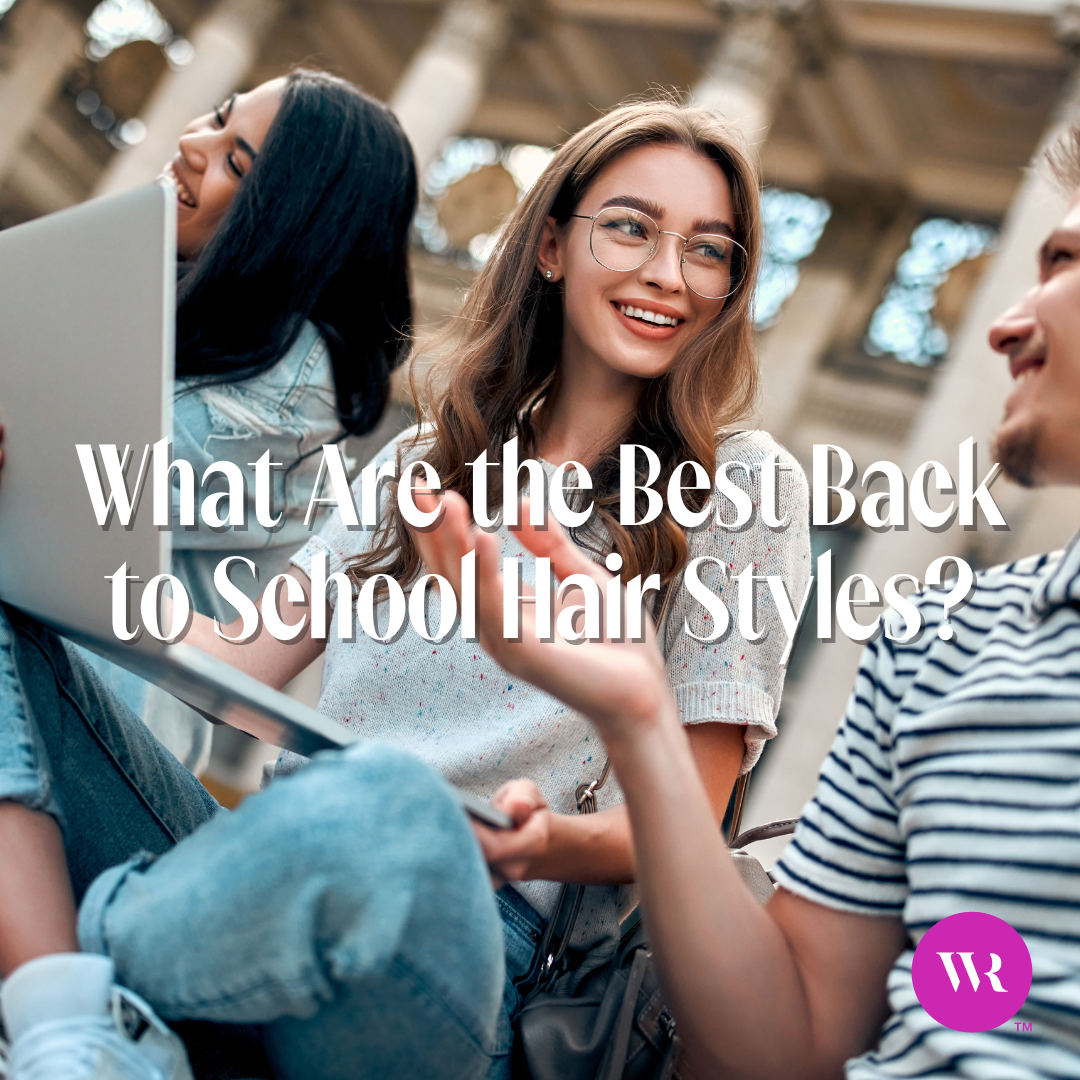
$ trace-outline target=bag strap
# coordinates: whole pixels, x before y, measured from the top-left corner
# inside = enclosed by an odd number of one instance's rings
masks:
[[[758,841],[777,837],[794,833],[799,820],[798,818],[773,821],[750,829],[743,833],[736,833],[729,846],[733,850],[738,850]]]
[[[597,1080],[619,1080],[623,1075],[629,1048],[629,1041],[636,1010],[638,994],[642,985],[651,953],[646,948],[640,948],[635,951],[614,1031],[609,1043],[605,1061],[597,1074]]]
[[[734,847],[732,841],[739,837],[748,786],[751,773],[748,771],[738,777],[734,791],[734,804],[732,810],[732,818],[728,833],[728,847]]]
[[[558,966],[567,948],[584,896],[584,885],[564,883],[561,888],[555,910],[548,923],[541,941],[539,952],[541,959],[534,983],[527,992],[526,997],[548,986],[558,974]],[[610,770],[610,761],[607,761],[599,779],[579,785],[575,793],[578,812],[584,814],[597,812],[596,791],[606,783]]]

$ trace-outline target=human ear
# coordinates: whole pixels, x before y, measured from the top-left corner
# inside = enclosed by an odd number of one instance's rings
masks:
[[[560,280],[563,275],[562,264],[562,245],[559,227],[554,217],[549,216],[544,223],[541,234],[537,259],[537,266],[541,274],[547,281],[552,282]]]

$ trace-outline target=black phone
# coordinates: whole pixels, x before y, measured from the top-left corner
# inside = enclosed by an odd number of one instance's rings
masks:
[[[508,829],[513,827],[513,822],[509,815],[495,808],[472,793],[455,788],[455,795],[461,807],[467,814],[483,824],[493,828]]]

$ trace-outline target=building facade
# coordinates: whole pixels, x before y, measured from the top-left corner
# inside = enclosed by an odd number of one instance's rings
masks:
[[[0,225],[7,226],[152,179],[171,155],[186,120],[240,90],[301,64],[331,69],[392,104],[414,143],[426,179],[413,262],[419,334],[430,335],[454,315],[505,214],[546,161],[546,150],[627,96],[667,87],[737,120],[760,151],[770,228],[770,266],[759,304],[763,390],[757,419],[810,467],[814,444],[844,446],[861,470],[880,460],[896,462],[909,477],[921,461],[940,460],[955,476],[960,442],[974,436],[979,449],[979,479],[991,463],[990,439],[1010,380],[985,341],[988,324],[1034,282],[1036,247],[1063,209],[1063,199],[1033,165],[1048,137],[1080,116],[1075,78],[1080,8],[1050,0],[351,0],[109,0],[99,5],[61,0],[16,0],[0,18]],[[878,584],[899,571],[921,578],[939,555],[960,555],[977,568],[1064,543],[1080,521],[1080,499],[1064,491],[1027,492],[1001,481],[992,488],[1009,528],[872,530],[856,525],[815,534],[815,550],[834,552],[834,579],[859,571]],[[853,680],[860,647],[844,637],[817,644],[810,624],[793,659],[778,737],[752,783],[746,824],[794,814],[809,796]],[[406,413],[397,411],[378,434],[387,436]]]

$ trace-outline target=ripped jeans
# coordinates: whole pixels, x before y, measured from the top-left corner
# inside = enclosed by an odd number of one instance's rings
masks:
[[[0,605],[0,797],[52,814],[62,827],[78,909],[81,947],[113,958],[119,981],[146,998],[164,1019],[177,1023],[199,1072],[198,1041],[240,1024],[265,1056],[265,1071],[208,1071],[231,1076],[418,1078],[509,1077],[510,1020],[519,1003],[513,983],[531,969],[543,921],[512,888],[495,895],[473,831],[445,783],[430,768],[402,752],[373,744],[317,755],[311,765],[245,801],[235,812],[223,811],[197,782],[104,687],[71,645],[31,619]]]

